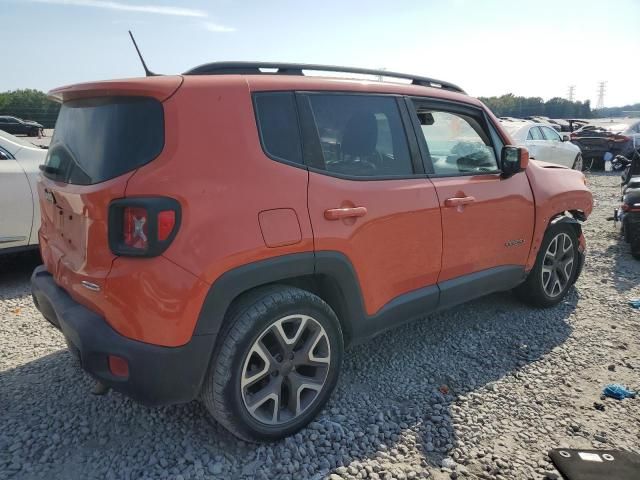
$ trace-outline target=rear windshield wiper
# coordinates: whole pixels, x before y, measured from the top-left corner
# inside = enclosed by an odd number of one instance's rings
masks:
[[[39,169],[43,172],[47,174],[55,175],[59,174],[60,170],[58,168],[54,167],[44,164],[39,164]]]

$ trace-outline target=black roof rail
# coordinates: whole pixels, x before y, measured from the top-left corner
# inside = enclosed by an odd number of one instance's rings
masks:
[[[352,67],[343,67],[326,65],[260,62],[213,62],[190,69],[183,75],[213,75],[236,74],[244,75],[265,74],[304,75],[303,70],[312,71],[320,71],[369,75],[388,77],[411,80],[411,84],[439,88],[464,93],[463,89],[452,83],[425,77],[384,70],[369,69]],[[265,71],[261,69],[268,69],[276,71]]]

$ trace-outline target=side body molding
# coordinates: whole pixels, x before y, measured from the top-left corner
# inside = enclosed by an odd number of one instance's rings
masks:
[[[214,282],[206,298],[199,316],[194,335],[212,335],[214,340],[221,328],[228,308],[236,297],[253,288],[272,283],[291,284],[314,290],[328,302],[335,311],[341,321],[347,345],[361,343],[384,331],[429,314],[493,292],[508,290],[522,282],[526,277],[523,265],[510,265],[500,266],[408,292],[393,299],[373,315],[367,315],[357,274],[351,263],[344,254],[334,251],[318,251],[280,256],[246,265],[229,271]],[[304,278],[303,283],[297,283],[300,278]]]

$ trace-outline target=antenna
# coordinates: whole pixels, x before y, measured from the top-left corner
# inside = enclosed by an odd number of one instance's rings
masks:
[[[159,75],[149,70],[144,60],[136,42],[133,35],[131,31],[129,30],[128,32],[134,45],[143,67],[145,71],[145,74],[147,77],[152,76],[156,76]]]

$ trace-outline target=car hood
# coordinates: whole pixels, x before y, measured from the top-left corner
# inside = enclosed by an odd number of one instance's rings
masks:
[[[570,170],[568,167],[553,163],[538,160],[532,159],[530,161],[535,163],[543,168],[548,168],[559,169]]]
[[[42,128],[43,126],[39,123],[34,121],[28,120],[24,120],[23,123],[28,125],[37,126]]]

